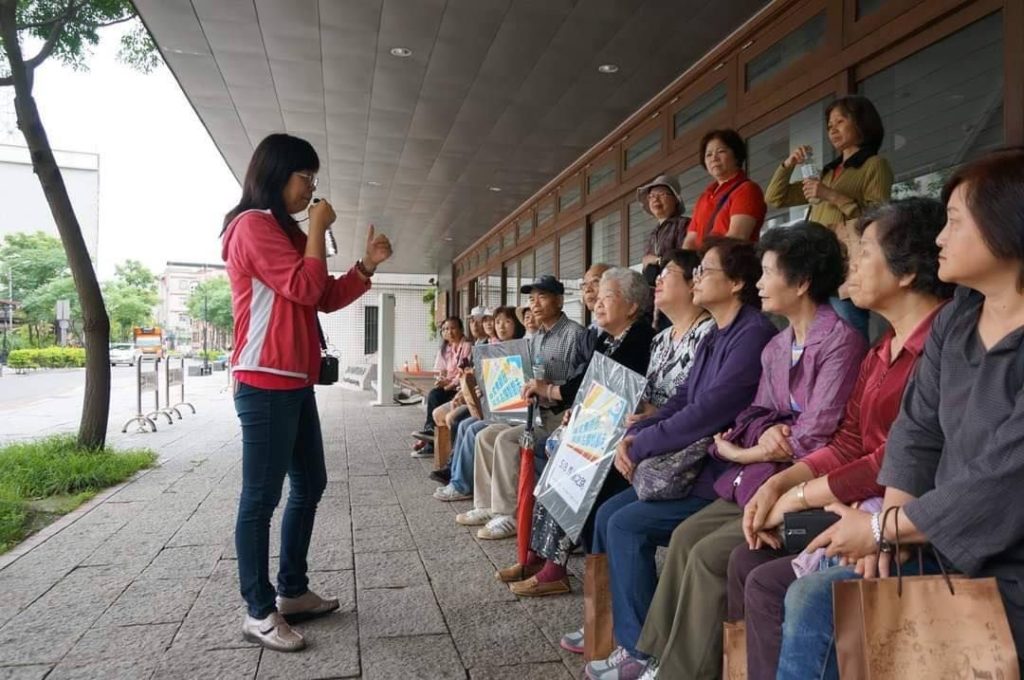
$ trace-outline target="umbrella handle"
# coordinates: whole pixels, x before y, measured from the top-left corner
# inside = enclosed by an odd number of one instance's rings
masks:
[[[534,428],[534,419],[536,410],[539,408],[539,398],[535,395],[531,395],[528,399],[527,413],[526,432],[533,432]]]

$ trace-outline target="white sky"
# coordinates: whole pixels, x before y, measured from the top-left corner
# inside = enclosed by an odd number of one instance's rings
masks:
[[[99,153],[100,159],[99,234],[99,279],[112,278],[115,264],[129,258],[139,260],[159,275],[168,260],[221,263],[218,234],[223,216],[238,200],[241,189],[168,69],[164,66],[145,76],[116,61],[119,31],[109,28],[89,61],[89,71],[77,72],[51,59],[37,70],[34,94],[52,146],[56,149]]]

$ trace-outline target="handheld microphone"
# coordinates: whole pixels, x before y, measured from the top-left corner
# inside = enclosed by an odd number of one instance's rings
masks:
[[[332,231],[330,227],[328,227],[325,232],[326,244],[326,251],[328,256],[332,256],[338,253],[338,247]],[[320,202],[321,199],[313,197],[312,202],[314,205]]]

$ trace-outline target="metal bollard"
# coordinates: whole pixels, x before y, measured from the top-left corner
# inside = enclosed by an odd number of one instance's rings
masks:
[[[160,412],[166,415],[170,420],[170,414],[175,413],[180,421],[183,417],[178,407],[185,406],[191,409],[192,414],[196,413],[195,407],[190,403],[185,401],[185,387],[184,383],[185,375],[185,359],[181,356],[178,368],[172,368],[172,364],[173,358],[168,358],[166,363],[165,378],[165,403],[167,404]],[[176,403],[172,405],[171,390],[173,386],[180,386],[180,400]]]
[[[138,423],[138,432],[147,432],[147,424],[154,432],[158,431],[156,425],[153,419],[148,415],[143,413],[142,404],[142,392],[151,389],[156,389],[158,394],[159,385],[158,382],[158,365],[154,372],[143,372],[142,368],[144,361],[141,357],[136,361],[137,375],[137,379],[136,383],[137,391],[137,414],[126,422],[122,429],[122,433],[126,433],[129,426],[133,423]]]

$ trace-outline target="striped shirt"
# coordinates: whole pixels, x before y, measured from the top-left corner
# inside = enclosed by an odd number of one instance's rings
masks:
[[[557,385],[564,384],[575,368],[578,361],[575,349],[587,332],[585,328],[562,313],[550,330],[539,329],[531,341],[531,354],[533,363],[544,362],[545,380]]]

